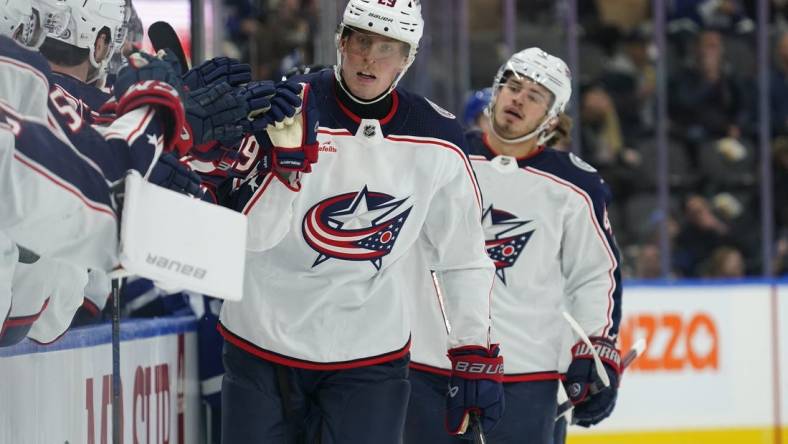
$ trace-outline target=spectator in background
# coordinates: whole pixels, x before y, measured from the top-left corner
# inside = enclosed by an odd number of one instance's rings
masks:
[[[691,147],[696,149],[701,143],[727,137],[737,139],[741,137],[740,122],[745,119],[744,110],[745,101],[738,81],[723,63],[724,44],[721,33],[715,30],[705,30],[698,34],[695,43],[695,62],[670,79],[669,96],[670,118],[677,135],[681,135]]]
[[[774,274],[777,276],[784,276],[788,275],[788,230],[783,229],[776,243],[775,247]]]
[[[772,126],[773,135],[788,135],[788,32],[783,31],[780,35],[775,46],[775,58],[770,81],[771,99],[770,104],[771,108]]]
[[[773,189],[775,216],[775,220],[777,228],[788,229],[788,193],[785,191],[788,190],[788,136],[777,137],[773,142]]]
[[[224,55],[246,61],[250,60],[250,43],[253,43],[253,38],[259,26],[257,17],[262,13],[254,7],[253,1],[249,0],[224,0],[225,14],[225,29],[227,40],[223,48]]]
[[[656,279],[662,277],[661,268],[661,254],[658,246],[652,243],[647,243],[640,246],[637,250],[635,261],[635,277],[641,279]]]
[[[309,24],[316,17],[315,6],[311,0],[278,0],[275,7],[270,10],[264,21],[259,27],[253,45],[254,61],[257,78],[279,78],[292,67],[301,65],[312,59],[311,52],[311,36],[310,29],[315,28]]]
[[[697,194],[693,194],[686,199],[685,204],[684,222],[677,237],[676,242],[674,264],[678,272],[684,277],[695,277],[699,275],[699,266],[706,258],[710,257],[714,250],[728,241],[730,229],[712,210],[711,206],[706,198]]]
[[[609,94],[599,85],[592,85],[584,90],[581,100],[581,137],[584,157],[590,163],[600,169],[614,164],[619,154],[624,147],[624,142],[617,112],[614,104]]]
[[[483,119],[485,109],[491,101],[492,95],[492,89],[488,87],[483,89],[471,92],[466,100],[463,113],[463,123],[466,130],[480,129],[486,131],[489,124],[489,119]]]
[[[558,115],[558,122],[552,131],[551,137],[546,140],[544,144],[558,150],[566,152],[571,151],[572,139],[571,137],[573,125],[573,121],[571,117],[563,112]]]
[[[677,27],[698,29],[703,28],[715,28],[727,33],[736,33],[740,34],[753,32],[755,23],[746,14],[746,10],[742,2],[738,0],[675,0],[670,3],[669,20],[673,29]]]
[[[715,249],[704,265],[704,270],[703,277],[712,278],[741,278],[745,276],[745,269],[743,256],[739,250],[733,247],[727,246],[723,246]]]
[[[649,52],[649,47],[651,43],[651,32],[644,25],[625,34],[620,42],[619,48],[607,67],[606,71],[603,75],[602,80],[606,90],[612,97],[620,116],[622,130],[627,141],[632,141],[645,136],[650,137],[653,130],[655,121],[654,108],[654,98],[656,87],[656,71],[653,59]]]

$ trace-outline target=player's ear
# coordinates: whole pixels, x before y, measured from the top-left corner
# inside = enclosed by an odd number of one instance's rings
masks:
[[[97,36],[94,45],[94,52],[96,61],[101,62],[104,58],[108,57],[109,43],[109,33],[102,30]]]
[[[557,116],[551,118],[548,122],[548,126],[546,130],[549,132],[554,130],[558,127],[559,120]]]

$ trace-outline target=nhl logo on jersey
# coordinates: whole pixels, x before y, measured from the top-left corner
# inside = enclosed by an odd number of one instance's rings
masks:
[[[369,191],[365,185],[362,190],[330,197],[316,204],[307,211],[303,219],[302,228],[304,237],[309,246],[317,252],[318,256],[312,266],[314,267],[330,259],[353,261],[370,261],[376,269],[380,269],[383,258],[391,252],[413,206],[403,207],[408,198],[399,199],[387,194]]]
[[[485,231],[486,242],[485,240],[487,254],[494,262],[496,269],[496,276],[506,285],[506,278],[505,269],[513,267],[535,230],[525,230],[521,228],[532,221],[529,220],[521,220],[511,213],[494,208],[492,204],[485,210],[481,221]]]
[[[374,137],[376,133],[376,129],[375,125],[370,124],[366,124],[363,130],[363,132],[364,136],[369,138]]]

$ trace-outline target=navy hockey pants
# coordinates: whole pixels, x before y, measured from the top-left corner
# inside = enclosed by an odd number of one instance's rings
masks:
[[[504,384],[505,406],[504,416],[492,432],[486,434],[487,442],[498,444],[552,444],[555,427],[555,416],[557,409],[557,398],[558,380],[509,383]],[[448,377],[411,369],[410,380],[412,388],[406,423],[404,444],[468,444],[469,441],[448,435],[444,423],[446,393],[448,386]]]
[[[222,384],[222,443],[227,444],[249,444],[253,443],[278,444],[362,444],[366,443],[393,444],[401,443],[409,393],[408,370],[408,357],[377,365],[337,371],[313,371],[284,366],[260,359],[230,344],[225,341],[223,357],[226,372]]]

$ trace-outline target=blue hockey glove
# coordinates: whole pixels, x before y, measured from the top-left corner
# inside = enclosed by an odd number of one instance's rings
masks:
[[[252,112],[249,119],[244,126],[246,132],[256,134],[265,131],[270,124],[280,128],[289,123],[302,105],[302,84],[295,82],[285,81],[274,84],[274,92],[268,99],[270,106],[262,112],[258,109],[252,108]]]
[[[615,405],[620,377],[621,360],[620,353],[610,339],[599,337],[592,337],[590,339],[602,362],[610,381],[610,386],[597,391],[592,387],[599,378],[596,371],[592,353],[584,342],[578,342],[572,349],[573,359],[567,371],[564,384],[568,395],[574,406],[574,420],[576,424],[585,427],[589,427],[597,424],[611,414]]]
[[[197,67],[193,68],[182,76],[183,81],[190,90],[195,90],[223,82],[235,87],[247,83],[251,81],[251,70],[250,65],[228,57],[217,57],[206,61]]]
[[[202,197],[204,191],[200,188],[201,178],[186,165],[182,163],[172,154],[163,154],[153,168],[149,176],[148,181],[159,186],[175,191],[182,194],[188,194],[197,197]]]
[[[463,435],[470,430],[469,426],[471,413],[475,413],[479,418],[483,431],[487,433],[493,429],[502,417],[504,409],[504,395],[502,381],[504,372],[503,359],[499,354],[499,347],[496,343],[489,348],[479,346],[466,346],[449,350],[448,354],[452,367],[447,396],[446,427],[449,434],[454,435]]]
[[[179,63],[173,54],[169,50],[165,50],[158,56],[153,56],[140,52],[133,53],[128,58],[129,63],[118,72],[113,88],[113,94],[118,99],[124,95],[132,84],[149,80],[154,80],[169,84],[179,91],[182,89],[182,81],[179,75]]]
[[[249,111],[245,98],[233,94],[233,89],[227,82],[214,85],[188,92],[184,100],[184,104],[191,143],[195,145],[200,145],[210,141],[219,141],[223,146],[234,147],[243,137],[243,128],[239,122],[247,117]]]
[[[303,97],[295,96],[303,105],[300,111],[290,119],[269,125],[264,133],[256,133],[258,141],[267,152],[267,157],[260,162],[264,173],[267,165],[280,172],[295,172],[308,173],[312,170],[311,166],[318,161],[318,154],[317,131],[319,124],[319,115],[314,93],[309,85],[304,85],[300,92]],[[272,104],[272,111],[277,106]]]

